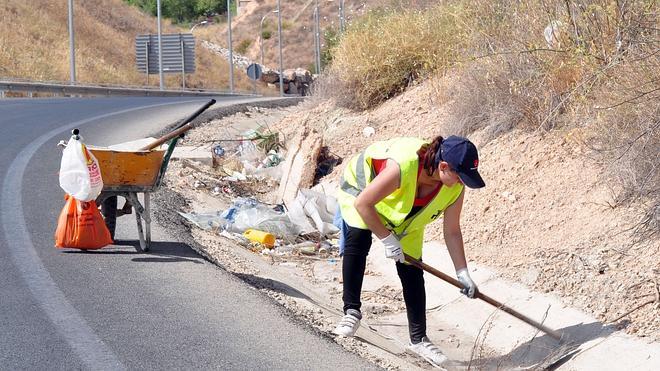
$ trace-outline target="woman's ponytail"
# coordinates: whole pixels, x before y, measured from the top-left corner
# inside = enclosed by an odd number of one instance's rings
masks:
[[[433,174],[437,168],[436,157],[441,150],[441,145],[444,140],[443,136],[437,136],[431,143],[422,147],[418,153],[419,156],[422,161],[423,167],[427,172],[429,176]]]

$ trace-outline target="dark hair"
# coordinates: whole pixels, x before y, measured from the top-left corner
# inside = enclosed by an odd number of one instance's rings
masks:
[[[441,145],[444,140],[443,136],[437,136],[430,144],[426,144],[421,147],[417,153],[423,165],[423,168],[427,171],[428,175],[432,175],[436,170],[438,165],[435,160],[437,155],[441,152]]]

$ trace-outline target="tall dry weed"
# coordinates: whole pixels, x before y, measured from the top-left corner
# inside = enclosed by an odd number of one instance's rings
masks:
[[[607,73],[602,83],[593,94],[599,100],[590,99],[590,105],[585,105],[579,117],[590,129],[584,142],[596,152],[608,171],[607,176],[612,183],[620,185],[621,190],[617,193],[612,207],[640,203],[645,205],[646,211],[642,218],[634,226],[634,243],[660,238],[660,81],[657,76],[660,69],[660,58],[645,57],[623,63],[615,70]]]
[[[396,11],[389,9],[382,9],[370,12],[367,16],[353,23],[333,52],[333,61],[330,72],[343,86],[342,90],[351,97],[354,106],[362,109],[372,107],[401,92],[412,82],[420,78],[445,70],[456,60],[460,50],[464,47],[465,29],[457,20],[456,14],[462,11],[461,6],[435,6],[428,11],[400,9]]]

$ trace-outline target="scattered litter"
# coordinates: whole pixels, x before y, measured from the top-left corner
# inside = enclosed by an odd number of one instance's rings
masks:
[[[220,157],[224,156],[225,152],[224,148],[219,145],[217,145],[213,147],[213,155]]]
[[[368,138],[374,135],[375,134],[375,130],[373,127],[369,126],[368,126],[363,129],[363,136],[367,138]]]
[[[212,152],[212,166],[213,168],[217,168],[220,164],[221,160],[224,156],[225,154],[225,150],[222,146],[218,145],[215,145],[212,149],[211,154]]]
[[[246,163],[244,162],[255,163],[261,160],[262,155],[253,142],[249,140],[245,140],[241,142],[238,148],[237,154],[239,155],[241,162]]]
[[[551,49],[559,49],[561,42],[561,36],[563,24],[562,22],[557,20],[553,20],[548,24],[544,30],[544,37],[546,41],[547,47]]]
[[[266,246],[266,247],[273,248],[275,243],[275,236],[270,233],[258,230],[252,229],[248,229],[242,234],[251,241],[255,242],[260,243]]]
[[[240,172],[234,171],[233,171],[230,176],[229,176],[222,178],[224,180],[233,182],[240,181],[246,181],[247,179],[246,175]]]
[[[245,163],[244,166],[246,174],[250,175],[258,179],[263,179],[268,178],[279,181],[282,176],[283,162],[276,165],[267,167],[256,167],[249,163]]]
[[[289,218],[287,214],[278,212],[254,199],[248,198],[239,198],[234,201],[234,205],[221,214],[229,222],[226,228],[231,231],[241,233],[248,229],[256,229],[271,233],[281,238],[295,238],[299,233],[299,228]]]
[[[302,254],[307,255],[316,255],[318,244],[314,242],[310,241],[305,241],[292,246],[294,251],[298,251]]]
[[[262,162],[263,167],[271,167],[276,166],[280,164],[284,158],[278,153],[274,150],[272,150],[268,152],[266,157]]]
[[[222,163],[222,171],[227,174],[231,174],[234,172],[242,172],[244,168],[243,164],[236,158],[230,158],[228,159]]]
[[[187,213],[179,212],[180,215],[193,224],[200,228],[204,230],[217,229],[223,229],[227,223],[227,220],[222,217],[221,212],[199,213]]]
[[[339,229],[333,225],[333,218],[338,206],[335,198],[318,192],[307,189],[300,189],[298,195],[295,199],[289,206],[289,217],[295,224],[299,226],[302,234],[310,233],[316,231],[320,232],[324,236],[338,233]]]

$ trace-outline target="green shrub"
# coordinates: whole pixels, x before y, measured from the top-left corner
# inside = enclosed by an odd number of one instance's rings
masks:
[[[194,22],[205,16],[216,13],[225,13],[227,10],[227,2],[224,0],[161,0],[161,12],[163,17],[172,19],[177,24]],[[144,11],[154,16],[157,15],[157,0],[123,0],[129,4],[138,7]],[[231,3],[232,14],[236,14],[235,7],[235,1]]]
[[[268,30],[263,30],[261,34],[261,37],[263,40],[267,40],[271,38],[272,36],[272,31]]]
[[[325,67],[331,64],[333,57],[333,52],[339,43],[341,35],[335,28],[329,27],[324,30],[324,43],[321,49],[321,57],[320,55],[321,63],[321,70],[325,69]]]
[[[236,52],[240,54],[246,54],[247,50],[248,50],[252,43],[252,40],[248,39],[242,39],[238,44],[236,48]]]

